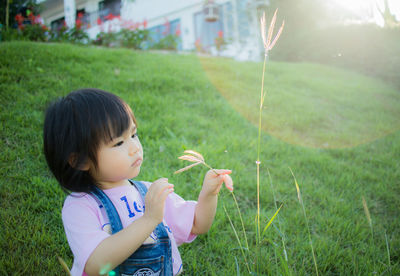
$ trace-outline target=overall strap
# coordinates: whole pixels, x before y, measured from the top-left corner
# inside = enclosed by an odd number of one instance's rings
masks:
[[[136,187],[140,194],[143,200],[144,203],[145,196],[147,192],[148,189],[147,188],[141,181],[137,181],[129,180],[131,183],[132,184]]]
[[[119,216],[115,207],[109,198],[102,190],[95,186],[94,186],[92,191],[91,193],[97,200],[101,202],[107,213],[108,218],[110,222],[112,231],[112,235],[118,232],[123,229],[123,227]]]

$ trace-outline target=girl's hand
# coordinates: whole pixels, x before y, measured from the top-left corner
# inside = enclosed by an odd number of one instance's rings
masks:
[[[222,187],[222,183],[225,183],[225,186],[231,191],[233,191],[233,182],[230,176],[228,175],[232,173],[232,171],[230,170],[221,169],[218,169],[214,170],[209,170],[206,174],[203,183],[203,187],[201,193],[206,196],[211,195],[217,195]]]
[[[164,208],[166,199],[168,195],[174,191],[174,185],[169,183],[167,178],[162,178],[155,181],[149,188],[147,193],[145,197],[145,212],[143,216],[155,223],[158,224],[162,222],[164,215]]]

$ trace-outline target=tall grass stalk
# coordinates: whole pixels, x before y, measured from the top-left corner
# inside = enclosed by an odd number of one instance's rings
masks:
[[[261,252],[260,207],[260,168],[261,160],[260,162],[261,142],[262,118],[262,111],[266,93],[264,90],[264,84],[266,64],[269,51],[274,47],[282,32],[284,25],[284,20],[274,39],[272,39],[273,32],[276,20],[277,13],[277,9],[272,18],[268,31],[268,35],[266,35],[266,23],[265,12],[260,19],[260,26],[265,52],[264,57],[261,88],[260,94],[259,115],[257,147],[257,158],[256,162],[257,170],[257,203],[256,226],[256,265],[257,275],[259,275],[259,266],[261,259]],[[206,164],[202,155],[194,151],[190,150],[184,152],[191,155],[185,155],[178,158],[180,159],[190,161],[192,164],[175,172],[175,173],[179,173],[189,169],[199,164],[203,164],[204,165],[218,174],[213,168]],[[250,274],[250,269],[248,265],[247,260],[244,253],[243,248],[236,230],[224,206],[224,209],[237,239],[249,272]],[[246,232],[240,210],[235,195],[231,189],[234,201],[238,211],[241,222],[247,248],[249,249]],[[279,212],[280,208],[279,208],[264,230],[265,231]]]
[[[284,21],[283,23],[274,39],[272,39],[273,32],[276,20],[277,12],[278,10],[276,9],[271,21],[270,25],[268,29],[268,34],[266,37],[266,23],[265,12],[260,19],[260,26],[261,34],[264,46],[264,57],[261,88],[260,94],[259,115],[258,131],[257,148],[257,158],[256,162],[257,170],[257,210],[256,221],[257,225],[256,230],[256,238],[257,274],[259,274],[260,253],[261,249],[260,247],[261,243],[260,222],[260,168],[261,160],[260,162],[261,142],[262,118],[262,111],[264,100],[265,100],[266,92],[264,89],[265,69],[269,51],[271,50],[279,38],[284,26]]]
[[[304,205],[301,195],[300,191],[299,186],[296,179],[294,174],[290,167],[289,166],[289,170],[290,170],[295,182],[299,202],[302,207],[303,212],[305,219],[307,229],[308,233],[309,242],[311,247],[314,264],[316,273],[317,276],[319,275],[318,270],[318,268],[315,255],[313,244],[312,242],[310,229]]]

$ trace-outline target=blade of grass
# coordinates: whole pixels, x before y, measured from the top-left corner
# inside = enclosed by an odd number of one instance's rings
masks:
[[[249,251],[249,246],[247,236],[245,229],[244,224],[241,213],[239,206],[233,191],[231,193],[235,203],[237,209],[239,214],[239,216],[241,223],[243,232],[245,239],[246,247]]]
[[[372,221],[368,207],[366,201],[364,197],[362,197],[362,202],[365,214],[367,218],[370,228],[372,239],[374,238],[373,236],[373,232]]]
[[[365,199],[363,195],[362,198],[362,202],[365,214],[370,228],[371,234],[371,248],[375,247],[374,246],[374,237],[372,221],[370,213]],[[375,254],[375,251],[372,252],[373,257],[372,258],[373,260],[374,274],[376,270]]]
[[[59,262],[68,275],[71,276],[71,273],[67,265],[63,259],[61,257],[57,256]]]
[[[224,204],[222,204],[223,206],[223,208],[226,214],[232,228],[239,245],[241,251],[247,268],[249,273],[251,273],[250,270],[245,253],[244,252],[243,248],[238,235],[236,230],[228,213]]]
[[[305,219],[307,229],[308,233],[309,242],[311,247],[314,264],[316,273],[317,276],[319,275],[318,270],[318,268],[315,255],[312,241],[311,236],[310,228],[309,225],[308,220],[303,202],[300,191],[299,186],[296,179],[294,174],[290,167],[289,166],[289,170],[290,170],[295,182],[297,192],[299,201],[301,206],[302,206],[303,212]]]
[[[240,276],[240,271],[238,263],[236,256],[233,258],[235,258],[235,262],[236,266],[237,276]]]
[[[281,238],[283,249],[284,255],[286,262],[288,261],[286,249],[285,243],[285,239],[282,233],[281,226],[281,222],[279,216],[278,218],[277,217],[278,221],[279,232],[281,236]],[[269,170],[267,167],[267,172],[269,177],[271,190],[273,195],[274,202],[275,208],[275,210],[278,210],[277,203],[276,205],[277,199],[276,201],[275,191],[272,182],[272,178]]]
[[[388,258],[388,267],[390,272],[391,272],[391,268],[390,255],[389,245],[387,237],[386,231],[384,232],[385,238],[386,246]]]
[[[269,221],[265,227],[262,234],[263,236],[265,232],[269,227],[279,212],[283,205],[283,203],[275,213],[271,219]]]
[[[279,254],[280,262],[281,262],[282,272],[283,270],[286,274],[283,275],[291,275],[287,262],[284,258],[281,258],[283,257]]]

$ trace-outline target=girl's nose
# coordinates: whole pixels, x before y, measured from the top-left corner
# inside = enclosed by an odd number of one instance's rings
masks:
[[[129,155],[132,156],[139,151],[139,147],[140,148],[138,143],[132,139],[130,142],[129,149]]]

